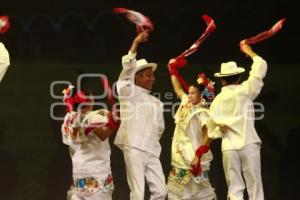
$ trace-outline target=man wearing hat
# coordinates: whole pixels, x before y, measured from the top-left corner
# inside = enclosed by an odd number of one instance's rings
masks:
[[[253,101],[259,94],[263,85],[263,79],[266,75],[267,67],[266,61],[252,51],[251,47],[243,41],[241,43],[241,51],[245,53],[248,57],[252,58],[253,62],[249,76],[247,80],[240,84],[241,74],[246,70],[241,67],[237,67],[236,63],[232,61],[221,64],[221,71],[214,76],[220,78],[223,86],[221,91],[212,102],[210,109],[211,119],[207,124],[208,130],[208,136],[213,139],[222,138],[223,166],[228,187],[228,199],[233,200],[243,200],[245,186],[247,189],[249,200],[263,200],[264,196],[261,175],[261,168],[260,149],[261,141],[254,127],[254,110]]]
[[[165,178],[159,158],[161,151],[161,146],[159,142],[161,136],[164,130],[163,105],[161,101],[150,94],[153,84],[155,80],[154,73],[158,64],[153,63],[149,63],[144,59],[136,60],[137,49],[139,44],[147,41],[149,36],[148,30],[137,35],[133,42],[131,47],[127,55],[123,56],[122,61],[123,69],[119,77],[117,84],[117,91],[119,96],[121,124],[114,142],[123,152],[126,165],[127,179],[130,189],[130,200],[144,200],[145,180],[146,179],[151,195],[150,199],[160,200],[165,199],[167,192],[167,188],[165,182]]]

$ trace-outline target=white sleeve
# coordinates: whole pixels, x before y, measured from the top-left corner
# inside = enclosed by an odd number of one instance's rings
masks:
[[[0,83],[3,78],[8,68],[8,67],[10,64],[9,54],[7,50],[3,44],[3,43],[0,42]]]
[[[205,126],[207,125],[208,117],[208,113],[204,111],[202,113],[201,111],[199,115],[197,115],[197,118],[201,127],[201,129]]]
[[[209,110],[209,118],[208,116],[206,127],[207,125],[207,134],[209,138],[214,139],[222,138],[223,135],[220,129],[220,128],[216,122],[215,123],[214,117],[217,117],[217,112],[218,112],[217,108],[218,104],[218,97],[216,97],[212,103]]]
[[[89,113],[86,118],[88,123],[86,124],[90,125],[105,124],[107,124],[109,120],[108,117],[108,113],[110,112],[104,109],[100,109],[102,110],[97,110]]]
[[[164,115],[164,106],[162,102],[160,105],[159,112],[159,116],[160,114],[159,119],[159,134],[162,135],[162,132],[163,134],[165,128]]]
[[[263,78],[265,77],[267,70],[267,64],[265,60],[258,56],[255,56],[253,59],[253,65],[252,63],[250,74],[248,79],[241,84],[241,92],[245,94],[251,98],[253,100],[257,97],[261,90],[263,86]]]
[[[134,88],[134,80],[136,64],[136,53],[132,53],[129,51],[130,52],[126,55],[122,57],[122,66],[123,68],[119,76],[117,83],[117,91],[119,95],[125,97],[125,96],[129,96],[132,91]]]

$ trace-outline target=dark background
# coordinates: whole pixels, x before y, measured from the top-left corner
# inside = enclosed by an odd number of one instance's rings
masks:
[[[30,0],[26,1],[2,0],[0,8],[0,15],[9,15],[11,19],[11,28],[9,32],[0,36],[0,40],[6,45],[11,57],[11,65],[1,83],[0,110],[0,185],[1,199],[24,200],[60,200],[64,199],[71,180],[71,164],[67,148],[62,144],[60,131],[61,121],[51,119],[49,112],[51,105],[62,100],[51,98],[49,87],[53,81],[64,80],[75,82],[79,74],[86,73],[104,73],[113,83],[117,78],[121,68],[120,59],[128,50],[132,40],[135,36],[135,27],[122,16],[112,14],[112,7],[125,7],[142,12],[151,18],[155,27],[148,43],[140,46],[138,58],[144,57],[159,64],[156,76],[156,84],[153,91],[156,95],[161,94],[161,101],[179,102],[176,98],[167,99],[164,95],[168,92],[172,92],[170,81],[165,65],[170,58],[179,54],[193,43],[204,31],[205,25],[201,18],[201,14],[209,14],[215,21],[217,29],[199,49],[199,50],[188,58],[190,66],[182,71],[185,78],[191,83],[199,71],[205,71],[211,78],[213,73],[219,70],[219,63],[234,59],[249,71],[251,60],[240,53],[238,46],[240,40],[268,29],[281,18],[287,17],[283,29],[274,37],[253,46],[254,50],[268,61],[269,69],[262,92],[256,101],[265,104],[264,119],[256,121],[256,127],[263,142],[262,151],[262,173],[266,200],[300,199],[298,184],[299,176],[298,151],[297,144],[299,140],[299,74],[300,70],[299,59],[299,31],[297,23],[299,16],[295,2],[274,0],[228,0],[224,1],[216,0],[205,1],[195,0],[161,0],[102,1],[54,0],[42,1]],[[112,144],[112,167],[115,184],[114,199],[128,199],[129,193],[126,178],[122,152]],[[211,181],[216,190],[219,199],[226,199],[226,186],[221,162],[220,141],[215,141],[212,147],[215,158],[212,164]],[[166,177],[170,169],[170,156],[171,142],[174,126],[171,114],[165,112],[166,129],[161,141],[163,148],[161,158]],[[95,91],[101,91],[101,87],[95,79],[84,82]],[[60,116],[64,114],[64,108],[57,108],[54,113]],[[61,87],[54,88],[56,94],[60,95]]]

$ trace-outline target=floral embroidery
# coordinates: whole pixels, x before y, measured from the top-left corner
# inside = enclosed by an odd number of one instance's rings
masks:
[[[82,133],[82,131],[80,131],[80,127],[82,127],[81,122],[84,116],[79,113],[72,112],[68,118],[67,117],[66,124],[65,122],[63,129],[64,127],[64,135],[67,136],[71,135],[72,139],[75,139],[79,133],[80,136]]]
[[[114,189],[113,178],[110,174],[109,174],[107,178],[103,181],[103,187],[100,189],[104,192],[107,192],[112,190]]]
[[[173,168],[170,173],[168,179],[170,181],[175,181],[179,183],[180,184],[186,184],[190,181],[191,175],[191,173],[189,169],[185,169]]]
[[[71,187],[71,190],[74,190],[81,193],[91,193],[97,191],[99,189],[99,185],[97,180],[93,177],[87,177],[83,178],[75,178],[73,179],[73,183]]]
[[[193,176],[189,169],[187,169],[173,168],[170,173],[168,179],[170,181],[175,181],[179,183],[180,184],[187,184],[191,179],[191,177],[193,181],[198,184],[204,181],[207,181],[208,179],[208,171],[202,171],[201,175],[199,176]]]
[[[77,142],[84,141],[86,140],[84,131],[86,126],[87,126],[87,120],[83,120],[86,115],[79,112],[71,112],[63,125],[63,136],[68,140],[71,142]]]
[[[99,191],[99,190],[105,193],[112,191],[114,188],[113,179],[111,175],[109,174],[106,179],[102,180],[100,184],[95,177],[76,178],[73,178],[73,182],[71,186],[71,190],[81,193],[91,193]]]

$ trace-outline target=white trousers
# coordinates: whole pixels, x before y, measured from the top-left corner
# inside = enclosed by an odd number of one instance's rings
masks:
[[[199,183],[196,183],[192,180],[188,181],[190,182],[186,184],[181,184],[174,180],[170,181],[169,179],[168,184],[168,200],[216,200],[216,195],[213,188],[210,183],[209,180],[203,181]]]
[[[165,181],[165,177],[162,168],[159,158],[149,153],[132,148],[126,148],[123,150],[126,166],[127,176],[127,180],[131,191],[130,194],[130,200],[144,200],[145,177],[151,193],[150,200],[164,200],[167,194],[167,189]]]
[[[261,166],[260,149],[260,145],[256,144],[250,144],[239,150],[229,150],[223,151],[223,166],[228,187],[228,200],[243,200],[244,189],[246,183],[247,193],[248,191],[249,200],[264,200],[264,195],[262,182],[261,175]],[[246,181],[244,183],[243,177]]]
[[[98,192],[91,194],[85,194],[70,192],[68,192],[67,196],[67,200],[112,200],[112,194],[110,193],[103,193],[102,191],[98,191]]]

